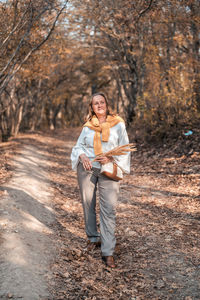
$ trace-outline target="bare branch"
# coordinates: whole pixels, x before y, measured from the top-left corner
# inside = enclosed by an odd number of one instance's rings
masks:
[[[13,2],[14,9],[14,13],[13,26],[12,27],[14,28],[16,23],[17,15],[18,14],[17,10],[18,4],[18,0],[13,1],[14,3]]]
[[[149,10],[150,10],[153,3],[153,0],[150,0],[148,7],[141,11],[139,14],[138,18],[136,22],[138,23],[141,17]]]
[[[4,74],[10,65],[12,61],[13,61],[20,49],[26,37],[28,36],[33,25],[33,21],[36,22],[48,9],[48,7],[46,7],[33,19],[33,10],[31,6],[31,11],[30,22],[28,28],[23,36],[20,41],[16,49],[12,55],[6,66],[4,68],[0,73],[0,77]],[[24,16],[30,8],[31,1],[30,0],[29,5],[23,16],[24,18]],[[12,31],[8,38],[10,38],[14,31]],[[65,9],[66,5],[66,3],[64,6]]]
[[[17,47],[11,57],[6,65],[0,73],[0,78],[3,74],[4,73],[5,73],[8,68],[13,60],[16,56],[20,49],[25,39],[28,35],[32,27],[32,14],[31,16],[31,20],[27,30],[21,39]]]
[[[30,6],[30,2],[29,5],[25,11],[17,24],[16,24],[8,35],[2,43],[0,47],[0,49],[4,46],[11,37],[16,30],[17,30],[19,26],[22,22]]]
[[[21,62],[14,71],[12,69],[12,72],[8,72],[11,74],[5,78],[8,80],[4,80],[4,81],[0,89],[0,95],[2,94],[4,90],[7,86],[10,81],[21,68],[23,64],[27,61],[32,54],[36,51],[48,40],[52,33],[55,27],[60,15],[61,15],[65,8],[66,8],[67,2],[66,3],[60,10],[59,10],[51,27],[47,35],[37,46],[33,47]],[[16,66],[16,63],[15,64]]]

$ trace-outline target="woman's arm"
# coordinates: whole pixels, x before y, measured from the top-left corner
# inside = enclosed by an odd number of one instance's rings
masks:
[[[80,159],[83,164],[84,168],[90,170],[92,166],[92,165],[88,157],[86,156],[85,151],[85,142],[86,132],[86,128],[83,128],[75,146],[72,149],[71,157],[72,167],[73,170],[76,170],[79,160]]]

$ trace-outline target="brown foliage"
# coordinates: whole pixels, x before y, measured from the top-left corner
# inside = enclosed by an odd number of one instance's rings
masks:
[[[146,136],[152,135],[157,136],[158,140],[170,132],[172,128],[192,126],[199,121],[199,72],[199,1],[149,1],[119,1],[95,0],[83,2],[72,0],[60,19],[60,22],[46,44],[25,63],[15,82],[9,85],[7,92],[1,100],[1,104],[6,112],[2,118],[9,124],[13,102],[15,108],[23,106],[24,110],[20,130],[46,127],[51,128],[66,126],[76,126],[82,124],[87,113],[87,105],[92,92],[101,90],[105,92],[110,100],[112,108],[124,117],[128,125],[141,130],[141,135]],[[33,6],[28,6],[29,1],[13,1],[17,6],[11,7],[1,4],[0,8],[6,11],[2,20],[2,39],[6,39],[7,30],[11,33],[14,25],[21,24],[19,28],[15,30],[8,42],[8,46],[3,48],[0,63],[2,70],[9,58],[17,48],[19,41],[24,40],[12,62],[16,68],[29,51],[41,41],[54,19],[57,2],[51,1],[48,7],[50,14],[45,13],[42,18],[30,24],[31,7],[35,18],[46,6],[42,6],[47,1],[31,2]],[[28,35],[28,24],[33,25]],[[11,22],[6,25],[6,19],[10,17]],[[2,130],[7,131],[2,124]],[[20,119],[20,113],[16,119]]]

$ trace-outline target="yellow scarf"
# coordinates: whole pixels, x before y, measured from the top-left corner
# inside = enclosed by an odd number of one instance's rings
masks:
[[[93,116],[91,120],[86,122],[83,126],[84,127],[88,127],[93,130],[95,131],[94,139],[93,143],[94,147],[94,151],[95,155],[98,155],[102,153],[102,151],[101,138],[100,133],[102,133],[102,140],[103,142],[107,142],[109,138],[110,132],[110,127],[112,127],[119,123],[120,122],[124,122],[124,121],[121,117],[108,115],[106,119],[106,122],[100,124],[98,118],[95,116]]]

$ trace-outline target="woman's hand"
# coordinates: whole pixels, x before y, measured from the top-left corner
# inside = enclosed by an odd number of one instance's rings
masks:
[[[105,164],[109,162],[112,162],[113,160],[113,158],[111,157],[103,157],[99,156],[101,157],[96,157],[95,161],[99,162],[101,164]]]
[[[81,154],[79,157],[82,163],[85,170],[91,170],[92,166],[92,164],[88,157],[84,154]]]

